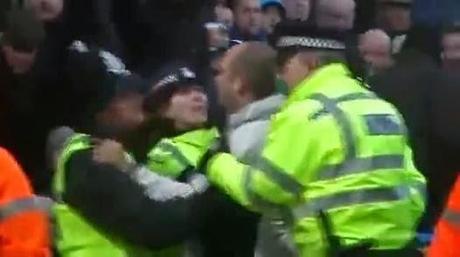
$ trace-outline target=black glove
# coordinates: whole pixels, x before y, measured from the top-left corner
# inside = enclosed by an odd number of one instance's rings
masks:
[[[206,171],[207,165],[210,159],[219,153],[223,153],[230,152],[229,146],[224,133],[221,133],[221,137],[213,144],[212,144],[202,157],[200,161],[198,163],[196,170],[205,173]]]

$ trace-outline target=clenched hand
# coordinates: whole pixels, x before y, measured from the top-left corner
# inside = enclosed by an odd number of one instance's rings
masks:
[[[113,140],[103,140],[98,142],[95,146],[93,150],[93,160],[100,163],[111,164],[123,171],[127,171],[130,166],[130,162],[126,152],[123,147],[123,145]]]

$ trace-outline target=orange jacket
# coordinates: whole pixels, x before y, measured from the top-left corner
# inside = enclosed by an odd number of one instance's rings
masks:
[[[43,206],[49,204],[42,198],[36,197],[33,192],[29,182],[22,170],[13,157],[5,150],[0,147],[0,257],[47,257],[51,256],[50,246],[48,216],[45,210],[49,206]]]
[[[449,197],[448,203],[445,211],[442,217],[437,225],[434,238],[431,246],[428,253],[428,257],[460,257],[460,175]]]

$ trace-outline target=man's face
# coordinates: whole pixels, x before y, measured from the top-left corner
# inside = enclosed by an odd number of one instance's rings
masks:
[[[104,133],[108,136],[112,136],[116,138],[125,138],[129,136],[139,128],[144,121],[143,102],[143,95],[135,93],[131,93],[126,95],[115,98],[104,111],[97,116],[98,122]]]
[[[321,0],[318,7],[316,17],[316,21],[317,25],[321,28],[332,28],[342,30],[349,30],[353,28],[353,26],[355,15],[355,4],[354,0]]]
[[[280,11],[278,7],[274,6],[268,6],[264,11],[263,16],[264,30],[269,34],[273,32],[274,28],[281,20],[282,19]]]
[[[286,10],[286,16],[288,19],[295,20],[300,20],[305,21],[309,18],[310,14],[311,4],[310,5],[310,0],[282,0],[283,4]]]
[[[208,99],[201,86],[188,86],[176,90],[170,99],[169,103],[160,112],[167,118],[173,120],[176,129],[181,130],[187,130],[202,127],[207,122],[208,116]]]
[[[237,0],[238,4],[235,9],[235,25],[240,29],[242,33],[245,33],[251,35],[256,35],[261,32],[262,22],[262,17],[261,8],[259,0]]]
[[[456,32],[454,33],[449,33],[444,35],[442,40],[443,52],[442,57],[443,65],[444,69],[456,72],[460,72],[460,32]]]
[[[24,52],[16,50],[12,47],[8,45],[5,45],[1,47],[5,58],[8,65],[11,69],[14,74],[24,74],[30,71],[33,66],[35,62],[36,53],[37,51],[35,50],[31,52]]]
[[[228,29],[229,28],[233,25],[234,21],[233,13],[228,7],[222,6],[217,6],[215,7],[216,21],[221,23],[225,25]]]
[[[222,27],[213,27],[211,28],[207,28],[208,39],[208,43],[209,47],[214,48],[227,48],[229,44],[229,35],[227,29]]]
[[[410,8],[396,5],[387,5],[383,4],[378,7],[376,16],[377,24],[378,26],[386,31],[390,32],[397,31],[408,31],[411,25]]]
[[[240,46],[235,46],[228,51],[221,59],[218,63],[216,69],[215,84],[217,88],[218,100],[221,105],[230,113],[234,113],[238,108],[238,104],[237,104],[239,96],[238,92],[241,87],[241,80],[235,73],[233,66],[234,59],[237,57]]]
[[[62,14],[64,5],[63,0],[26,0],[26,5],[33,10],[39,19],[43,21],[50,21],[54,20],[60,16]]]
[[[359,50],[361,55],[366,62],[370,65],[374,72],[382,71],[388,68],[392,65],[391,46],[391,40],[386,33],[380,30],[370,30],[364,34],[360,37],[359,46]]]

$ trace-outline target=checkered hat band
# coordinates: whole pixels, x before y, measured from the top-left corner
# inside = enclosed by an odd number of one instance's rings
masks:
[[[177,75],[169,75],[167,76],[158,82],[155,86],[156,89],[160,88],[172,83],[176,83],[179,82],[179,79]]]
[[[277,47],[281,48],[298,46],[312,48],[323,49],[340,50],[344,50],[345,48],[345,44],[339,41],[330,39],[324,39],[308,37],[285,36],[280,38],[277,43]]]

